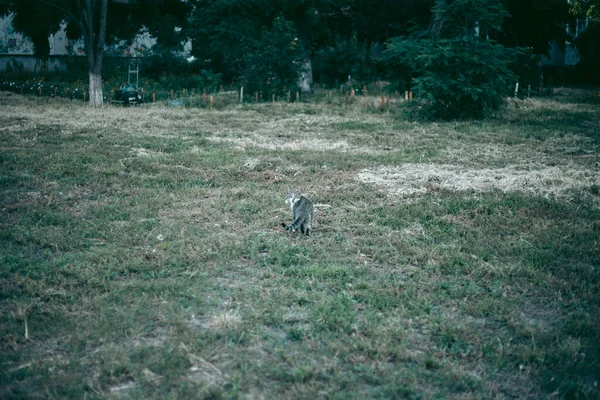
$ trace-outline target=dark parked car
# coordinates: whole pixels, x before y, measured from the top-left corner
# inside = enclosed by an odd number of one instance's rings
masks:
[[[121,102],[125,105],[134,104],[142,104],[143,100],[142,96],[138,92],[134,84],[126,84],[119,90],[115,91],[115,102]]]

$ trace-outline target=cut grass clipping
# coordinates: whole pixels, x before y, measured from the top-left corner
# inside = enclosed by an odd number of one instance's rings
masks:
[[[91,108],[75,103],[0,93],[0,398],[533,398],[600,398],[600,182],[599,136],[600,108],[573,91],[561,91],[555,97],[516,102],[502,118],[476,122],[416,123],[403,120],[398,113],[373,113],[364,107],[301,103],[233,106],[216,111],[153,104],[134,108]],[[285,232],[279,225],[292,219],[284,200],[289,189],[299,189],[315,202],[315,223],[310,237]]]

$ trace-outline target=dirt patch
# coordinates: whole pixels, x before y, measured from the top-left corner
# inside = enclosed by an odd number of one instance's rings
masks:
[[[434,190],[445,190],[481,193],[496,189],[505,192],[516,191],[548,197],[568,197],[568,191],[575,189],[584,189],[600,184],[600,173],[574,165],[554,167],[515,165],[495,169],[481,168],[468,168],[456,165],[420,164],[406,164],[399,167],[381,167],[377,169],[364,169],[357,176],[358,181],[374,184],[385,188],[391,196],[410,197],[422,195]]]

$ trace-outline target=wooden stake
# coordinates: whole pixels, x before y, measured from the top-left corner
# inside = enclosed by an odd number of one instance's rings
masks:
[[[87,91],[86,93],[84,90],[83,96],[83,100],[85,103],[86,99]]]
[[[272,94],[272,102],[275,103],[275,94]]]
[[[152,102],[156,102],[156,94],[154,91],[152,94]]]
[[[54,87],[54,98],[58,97],[57,96],[57,89],[58,88]]]
[[[296,102],[299,102],[299,98],[300,96],[298,90],[296,93]]]
[[[353,96],[354,98],[355,94],[354,88],[351,88],[350,95],[352,98]]]
[[[174,97],[174,91],[172,88],[170,91],[170,98],[173,99]]]
[[[40,98],[42,94],[42,89],[43,88],[39,87],[38,91],[39,93]]]
[[[367,94],[367,87],[365,84],[363,87],[363,94],[366,98]]]
[[[349,101],[349,96],[347,92],[346,95],[346,100],[345,104],[348,105]]]
[[[412,102],[413,97],[413,93],[411,90],[409,93],[409,100],[411,100]]]
[[[210,107],[213,108],[214,102],[214,98],[212,94],[210,97]]]

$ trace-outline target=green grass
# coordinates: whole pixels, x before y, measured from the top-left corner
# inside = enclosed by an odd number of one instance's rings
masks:
[[[504,117],[475,122],[418,123],[403,120],[399,113],[384,113],[332,104],[246,105],[217,110],[174,109],[155,104],[142,107],[92,109],[74,102],[49,101],[0,93],[0,398],[6,398],[512,398],[598,398],[600,394],[600,171],[598,133],[600,108],[573,95],[512,104]],[[292,218],[283,200],[288,189],[300,189],[316,203],[316,221],[312,236],[288,235],[279,224]],[[485,172],[492,183],[478,178]]]

